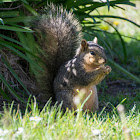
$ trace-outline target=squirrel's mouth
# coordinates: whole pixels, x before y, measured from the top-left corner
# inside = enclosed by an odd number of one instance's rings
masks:
[[[100,67],[100,65],[97,65],[95,64],[91,66],[93,70],[94,69],[99,69]]]
[[[96,70],[102,68],[100,67],[104,67],[104,64],[96,64],[98,65],[94,65],[93,68],[96,69]]]

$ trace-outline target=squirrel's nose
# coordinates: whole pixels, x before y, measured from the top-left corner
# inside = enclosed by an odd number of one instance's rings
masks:
[[[107,59],[104,59],[104,65],[107,61]]]
[[[102,58],[99,58],[98,63],[101,64],[105,64],[106,63],[106,59]]]

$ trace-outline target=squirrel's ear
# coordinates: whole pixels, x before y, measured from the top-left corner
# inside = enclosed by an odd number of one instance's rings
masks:
[[[76,56],[80,54],[86,50],[88,46],[87,45],[87,41],[86,40],[82,40],[81,42],[81,46],[76,50]]]
[[[81,43],[81,47],[82,51],[85,51],[87,48],[87,41],[86,40],[82,40]]]
[[[96,36],[93,41],[93,42],[97,44],[98,42],[98,40]]]

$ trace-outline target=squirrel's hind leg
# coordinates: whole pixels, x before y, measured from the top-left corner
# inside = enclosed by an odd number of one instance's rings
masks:
[[[68,90],[64,90],[60,92],[57,92],[56,95],[56,99],[58,102],[58,104],[62,103],[62,108],[65,112],[67,108],[70,110],[72,110],[73,106],[73,98],[72,91]]]

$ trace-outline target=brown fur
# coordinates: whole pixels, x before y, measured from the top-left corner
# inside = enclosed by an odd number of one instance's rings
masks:
[[[35,32],[34,34],[39,45],[39,55],[43,63],[41,66],[43,70],[44,71],[38,72],[37,70],[37,81],[39,92],[38,90],[39,96],[39,100],[41,100],[43,105],[43,101],[45,104],[49,99],[51,97],[55,98],[54,95],[55,97],[53,90],[53,82],[56,75],[60,66],[66,62],[74,57],[76,49],[80,46],[81,34],[81,27],[78,21],[74,16],[73,13],[69,12],[69,13],[61,6],[58,7],[52,4],[50,4],[40,12],[40,16],[35,17],[31,24],[33,29]]]
[[[87,110],[94,111],[99,108],[98,107],[98,98],[96,89],[96,85],[100,83],[104,78],[111,70],[112,69],[108,66],[103,66],[106,61],[106,57],[104,51],[102,47],[95,43],[90,41],[88,43],[85,39],[81,42],[81,46],[77,49],[76,54],[74,58],[68,61],[63,65],[61,66],[57,75],[54,81],[54,91],[56,96],[56,100],[60,103],[61,102],[63,102],[63,106],[62,106],[65,111],[66,108],[73,109],[77,109],[77,103],[74,101],[78,100],[82,104],[83,102],[89,95],[92,91],[92,94],[85,104],[83,108],[83,110]],[[103,61],[98,61],[101,60]],[[79,92],[76,91],[78,90]]]
[[[43,71],[38,73],[37,78],[37,82],[39,86],[40,100],[45,103],[50,97],[54,97],[59,103],[63,100],[63,109],[69,108],[70,109],[75,108],[73,100],[75,96],[75,89],[77,86],[79,90],[84,90],[85,94],[81,101],[83,101],[89,94],[91,89],[93,93],[84,107],[84,110],[88,109],[94,111],[98,103],[97,94],[95,91],[95,86],[102,81],[105,75],[109,73],[111,68],[109,70],[103,65],[106,61],[106,57],[103,48],[97,44],[97,38],[94,39],[94,41],[90,41],[82,40],[80,45],[81,35],[81,27],[78,21],[74,17],[74,16],[71,12],[69,13],[61,7],[57,7],[53,5],[51,5],[41,11],[41,16],[36,17],[32,22],[32,27],[35,31],[36,39],[40,46],[40,56],[43,61],[43,66],[42,64]],[[92,50],[95,55],[90,54]]]
[[[72,98],[77,98],[78,101],[79,99],[81,104],[82,104],[86,98],[91,94],[89,93],[93,93],[91,95],[85,104],[84,103],[83,110],[85,110],[83,111],[88,110],[92,112],[98,109],[98,99],[96,86],[90,85],[88,86],[82,87],[78,86],[80,87],[75,87],[74,90],[74,97]],[[73,102],[73,107],[76,111],[77,108],[77,106],[76,102]],[[78,93],[80,93],[84,95],[81,97],[80,97]],[[78,92],[77,91],[78,89]]]

